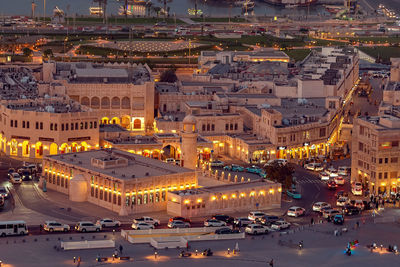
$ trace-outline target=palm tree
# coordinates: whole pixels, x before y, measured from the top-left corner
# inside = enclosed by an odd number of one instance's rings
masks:
[[[147,16],[150,17],[152,9],[153,3],[151,1],[147,1],[146,4]]]
[[[167,13],[167,3],[170,3],[174,0],[158,0],[158,2],[163,3],[164,17],[165,20]]]
[[[161,10],[161,8],[157,6],[155,6],[151,9],[156,13],[158,19],[159,15],[159,14]]]

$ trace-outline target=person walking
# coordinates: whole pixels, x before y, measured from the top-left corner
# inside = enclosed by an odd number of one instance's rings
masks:
[[[314,218],[312,216],[311,221],[311,225],[314,225]]]
[[[118,251],[115,247],[114,254],[114,258],[117,258],[118,256]]]
[[[123,252],[123,247],[120,243],[119,250],[119,251],[122,256]]]
[[[272,267],[274,266],[274,262],[272,258],[269,262],[269,266]]]

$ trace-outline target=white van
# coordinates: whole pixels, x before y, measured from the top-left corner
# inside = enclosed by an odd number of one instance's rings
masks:
[[[28,229],[25,221],[0,221],[0,236],[3,237],[11,235],[24,235],[28,234]]]

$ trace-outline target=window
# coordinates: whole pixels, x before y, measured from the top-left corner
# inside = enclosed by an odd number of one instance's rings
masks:
[[[131,204],[132,206],[136,204],[136,193],[133,193],[131,199]]]
[[[211,126],[211,131],[215,131],[215,125],[213,123]]]
[[[399,145],[399,141],[392,141],[392,147],[398,147]]]
[[[282,141],[282,137],[278,137],[278,143],[281,143]]]
[[[97,126],[97,121],[95,121],[94,123],[94,127],[96,130]]]
[[[28,128],[29,130],[30,126],[30,122],[28,120],[26,123],[26,128]]]
[[[50,123],[50,130],[53,131],[53,123]]]
[[[88,129],[88,122],[85,122],[85,129]]]
[[[234,128],[236,130],[238,130],[238,124],[236,122]]]
[[[359,129],[360,135],[364,135],[365,129],[365,127],[364,126],[360,126],[360,131]]]
[[[166,191],[164,191],[166,190],[162,191],[161,197],[162,201],[165,201],[166,199]]]
[[[398,157],[394,157],[392,158],[391,159],[391,163],[398,163]]]
[[[113,198],[113,204],[116,204],[116,194],[114,194],[116,193],[112,194]]]
[[[359,160],[358,161],[358,165],[359,167],[363,167],[363,161]]]
[[[389,163],[388,162],[388,158],[385,158],[385,164]]]
[[[379,164],[382,164],[383,162],[383,158],[379,158]]]
[[[35,124],[35,129],[39,129],[39,123],[37,121]]]
[[[22,128],[25,128],[25,121],[22,121]]]
[[[118,195],[118,205],[121,206],[121,195]]]
[[[93,122],[92,121],[88,124],[91,126],[89,126],[91,130],[93,127]]]
[[[225,130],[229,130],[229,125],[227,123],[225,126]]]
[[[78,124],[78,122],[76,122],[75,125],[75,130],[78,130],[79,129]]]
[[[392,171],[394,172],[390,172],[390,178],[397,178],[397,171]]]
[[[57,131],[58,129],[57,128],[58,124],[56,122],[54,125],[54,130]]]
[[[230,124],[230,130],[233,130],[233,124]]]
[[[100,200],[103,200],[103,190],[100,190]]]
[[[149,203],[153,203],[154,201],[154,197],[153,193],[150,193],[149,196]]]
[[[15,120],[14,125],[17,129],[18,126],[18,122],[19,121]]]
[[[147,194],[143,194],[143,204],[147,204],[148,202],[148,194],[146,193]]]
[[[360,142],[359,143],[358,147],[359,145],[359,151],[363,151],[364,149],[364,144]]]
[[[210,124],[207,124],[207,131],[210,131]]]
[[[43,122],[40,122],[40,129],[43,130]]]
[[[91,186],[91,195],[93,198],[94,194],[94,186]]]
[[[107,197],[108,195],[107,190],[108,189],[104,188],[104,201],[107,201]]]
[[[326,136],[326,128],[320,128],[320,137],[322,137]]]
[[[382,173],[378,173],[378,178],[381,179],[382,179]]]
[[[64,131],[64,124],[62,122],[61,127],[61,131]]]
[[[84,127],[84,123],[82,121],[80,124],[80,129],[82,130]]]
[[[71,123],[71,130],[74,130],[74,125],[75,124]]]
[[[13,127],[13,120],[10,120],[10,127]]]
[[[388,172],[384,172],[384,179],[387,179],[388,177]]]
[[[202,128],[203,133],[206,129],[206,127],[203,123]]]

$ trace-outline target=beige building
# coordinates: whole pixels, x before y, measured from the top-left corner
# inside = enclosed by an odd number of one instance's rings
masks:
[[[147,212],[167,210],[167,195],[172,191],[197,188],[197,180],[195,171],[138,155],[114,149],[103,149],[81,152],[47,156],[43,160],[42,184],[45,179],[47,188],[61,192],[68,195],[70,200],[80,202],[86,201],[124,215]]]
[[[256,181],[252,182],[248,182],[222,185],[186,190],[173,191],[168,194],[167,213],[178,216],[187,217],[206,216],[219,213],[224,213],[247,212],[253,210],[262,210],[267,209],[280,208],[281,204],[281,185],[268,181]]]
[[[41,94],[57,95],[67,95],[72,99],[99,112],[101,121],[103,123],[119,124],[130,131],[144,132],[153,130],[154,114],[154,82],[151,76],[151,70],[145,65],[123,65],[86,63],[84,62],[75,63],[51,62],[45,62],[43,65],[43,83],[39,85],[39,90]]]
[[[399,162],[400,156],[400,149],[399,145],[400,137],[400,114],[398,110],[386,115],[374,117],[362,117],[355,119],[354,124],[352,138],[352,167],[351,180],[363,182],[365,189],[369,189],[371,193],[378,194],[400,192],[400,166]]]

